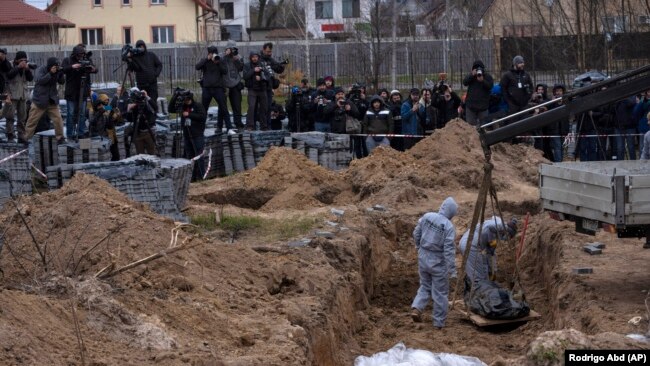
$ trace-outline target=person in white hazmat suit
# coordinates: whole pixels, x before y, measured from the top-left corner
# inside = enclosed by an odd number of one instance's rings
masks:
[[[420,282],[420,286],[411,306],[412,308],[411,316],[414,322],[422,322],[422,312],[431,298],[433,302],[433,325],[437,328],[444,328],[448,307],[449,278],[457,278],[455,263],[455,248],[454,243],[456,232],[455,227],[451,221],[458,211],[458,205],[452,197],[448,197],[443,201],[438,212],[428,212],[420,218],[413,233],[415,244],[418,251],[418,258]]]
[[[479,242],[479,237],[478,232],[481,224],[478,224],[475,230],[474,239],[468,255],[466,266],[466,286],[471,286],[471,283],[482,280],[494,280],[496,275],[497,267],[496,247],[498,240],[505,241],[515,236],[517,231],[517,220],[513,218],[511,221],[504,225],[502,218],[494,216],[484,221]],[[470,232],[468,228],[462,237],[459,243],[459,247],[461,254],[465,253],[466,248]]]

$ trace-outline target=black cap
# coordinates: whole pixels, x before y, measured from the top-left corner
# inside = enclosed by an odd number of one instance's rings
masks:
[[[216,46],[209,46],[207,49],[208,52],[210,53],[217,54],[218,52],[218,50]]]
[[[420,90],[417,88],[413,88],[410,90],[410,94],[420,95],[418,94],[420,94]]]
[[[7,49],[5,48],[0,48],[0,53],[2,53],[6,55],[7,53]]]

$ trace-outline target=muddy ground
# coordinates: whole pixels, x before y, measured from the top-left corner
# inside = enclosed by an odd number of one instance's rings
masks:
[[[434,331],[428,310],[425,323],[415,324],[407,315],[418,285],[416,254],[410,235],[418,218],[426,211],[435,210],[446,196],[454,196],[461,206],[455,221],[459,237],[469,225],[483,168],[483,156],[474,129],[456,120],[406,153],[380,148],[367,158],[353,161],[349,169],[339,173],[328,171],[290,149],[272,148],[257,168],[234,176],[192,184],[187,211],[197,227],[182,227],[123,196],[102,180],[80,174],[58,191],[25,197],[0,211],[5,244],[0,257],[2,276],[0,295],[0,364],[107,365],[352,365],[356,356],[384,351],[400,341],[410,347],[475,356],[489,364],[559,365],[561,347],[580,345],[598,348],[650,348],[650,344],[623,338],[624,334],[649,332],[648,312],[644,304],[650,288],[650,251],[642,249],[642,241],[600,233],[595,238],[575,233],[572,224],[554,221],[539,211],[536,167],[545,161],[535,149],[520,145],[500,145],[493,147],[494,180],[505,215],[522,218],[530,211],[531,217],[519,263],[522,288],[532,308],[543,316],[537,321],[493,329],[478,329],[456,310],[450,312],[446,329]],[[499,282],[509,284],[514,273],[514,254],[523,230],[513,242],[499,246]],[[594,241],[606,243],[603,255],[593,257],[582,251],[583,244]],[[122,271],[123,267],[160,252],[160,257]],[[573,267],[593,267],[594,274],[574,275]],[[627,323],[635,315],[643,318],[637,326]],[[332,207],[344,211],[342,218],[331,213]],[[375,205],[385,206],[385,210],[368,210]],[[311,237],[310,244],[297,241]]]

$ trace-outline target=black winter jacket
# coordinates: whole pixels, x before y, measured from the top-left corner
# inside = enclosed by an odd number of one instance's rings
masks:
[[[5,89],[5,85],[8,81],[7,76],[8,73],[12,68],[11,62],[9,61],[5,58],[5,60],[1,62],[0,63],[0,93],[4,93]]]
[[[158,57],[155,53],[146,50],[146,45],[144,45],[145,49],[145,53],[135,56],[134,55],[129,63],[128,69],[135,72],[136,81],[139,88],[142,89],[151,86],[157,86],[157,78],[162,71],[162,64]],[[136,47],[141,43],[137,42]]]
[[[494,83],[493,77],[487,72],[483,71],[483,81],[479,81],[476,76],[470,73],[464,78],[463,83],[464,86],[468,87],[465,103],[466,108],[476,111],[483,111],[488,109],[489,107],[490,96]],[[473,66],[473,70],[479,67],[485,71],[485,65],[480,61],[476,61]]]
[[[78,101],[80,94],[82,72],[82,68],[75,69],[71,66],[80,62],[74,55],[69,57],[64,58],[61,66],[65,75],[65,81],[66,79],[64,94],[65,99]],[[93,63],[93,69],[87,75],[86,82],[83,94],[84,98],[88,96],[91,88],[91,79],[90,74],[94,74],[98,72]]]
[[[180,116],[180,121],[185,133],[189,132],[189,136],[196,137],[203,136],[206,126],[207,113],[201,103],[193,101],[191,105],[187,106],[183,104],[180,105],[180,110],[176,111],[176,103],[170,104],[169,107],[169,113],[178,113]],[[184,117],[181,115],[186,108],[189,108],[189,113],[188,117]],[[192,121],[189,127],[185,126],[185,122],[188,118]]]
[[[202,83],[202,87],[207,88],[224,88],[224,76],[227,72],[227,69],[224,63],[220,60],[215,62],[206,58],[202,58],[196,65],[196,70],[199,70],[203,72]]]
[[[244,70],[243,75],[245,82],[245,86],[249,89],[258,91],[263,90],[267,90],[270,86],[271,77],[265,69],[260,62],[254,64],[250,62],[244,66]],[[255,70],[256,67],[260,67],[262,71],[256,72]],[[260,76],[260,80],[257,80],[256,76]]]
[[[324,107],[323,113],[327,120],[330,124],[332,133],[342,134],[346,134],[346,120],[348,115],[354,118],[359,119],[360,115],[356,105],[348,100],[346,100],[346,104],[350,105],[350,111],[345,111],[345,106],[339,107],[336,101],[332,101]]]
[[[60,71],[55,74],[50,73],[47,65],[41,65],[36,71],[35,84],[33,92],[32,101],[36,106],[43,109],[47,108],[50,104],[54,104],[58,105],[59,99],[57,88],[57,84],[64,84],[65,80],[63,72]]]
[[[521,107],[525,107],[528,103],[532,95],[533,89],[533,83],[529,74],[524,70],[518,70],[512,69],[503,75],[500,83],[504,98],[509,105],[515,105]]]

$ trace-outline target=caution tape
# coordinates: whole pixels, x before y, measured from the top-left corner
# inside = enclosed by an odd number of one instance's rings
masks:
[[[31,164],[32,168],[40,175],[47,180],[48,178],[46,174],[45,174],[40,170],[33,164]]]
[[[208,166],[203,177],[201,178],[204,180],[207,178],[209,171],[210,173],[211,165],[212,149],[209,149],[208,158]]]
[[[615,137],[624,136],[622,137],[631,136],[644,136],[644,134],[569,134],[567,135],[531,135],[515,136],[518,138],[568,138],[569,136],[573,136],[573,138],[584,137]]]
[[[13,159],[23,153],[27,152],[28,150],[29,149],[26,149],[22,150],[6,157],[0,160],[0,163],[3,163],[12,159]]]
[[[426,135],[419,135],[399,134],[349,134],[349,136],[364,137],[385,137],[412,138],[420,138],[429,137]]]

